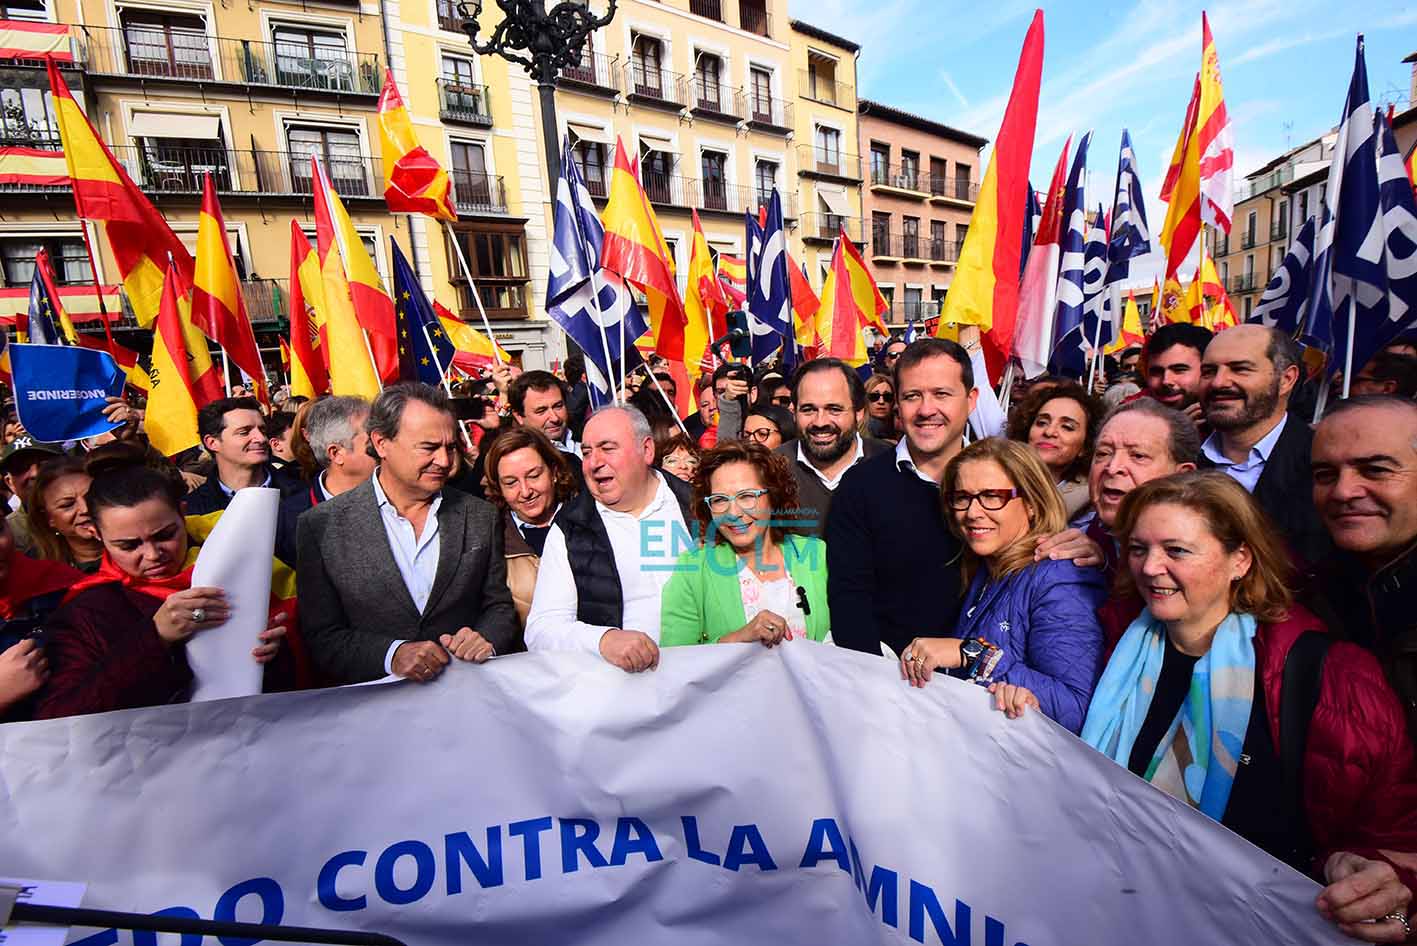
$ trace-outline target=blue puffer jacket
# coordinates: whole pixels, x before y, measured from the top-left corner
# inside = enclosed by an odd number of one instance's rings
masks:
[[[1044,560],[995,582],[982,567],[974,576],[963,603],[955,634],[962,638],[980,637],[1005,650],[992,679],[1024,686],[1036,695],[1045,714],[1074,733],[1080,732],[1099,673],[1102,632],[1096,610],[1107,597],[1101,572],[1092,568],[1080,568],[1069,561]]]

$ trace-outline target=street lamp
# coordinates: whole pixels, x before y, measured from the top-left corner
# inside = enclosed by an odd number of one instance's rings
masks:
[[[591,12],[586,2],[563,0],[547,11],[544,0],[495,0],[505,16],[484,44],[478,40],[482,0],[460,0],[456,9],[463,18],[462,26],[476,52],[483,55],[498,55],[512,62],[521,64],[538,87],[549,188],[553,195],[560,172],[560,149],[554,97],[557,79],[561,68],[579,64],[583,46],[593,32],[612,22],[616,8],[616,0],[610,0],[605,15],[598,17]]]

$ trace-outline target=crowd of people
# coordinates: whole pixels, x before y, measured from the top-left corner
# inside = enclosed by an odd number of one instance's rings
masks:
[[[261,485],[281,491],[268,629],[251,644],[269,691],[364,682],[390,675],[429,684],[454,660],[478,663],[524,651],[582,651],[632,674],[656,668],[663,648],[745,642],[766,648],[830,644],[895,662],[904,686],[927,687],[940,675],[979,684],[1010,719],[1041,712],[1123,767],[1325,884],[1316,908],[1348,935],[1371,942],[1409,942],[1417,842],[1417,341],[1399,340],[1354,374],[1353,392],[1313,424],[1316,383],[1292,338],[1255,324],[1222,332],[1172,324],[1106,366],[1093,386],[1048,375],[1015,385],[1002,404],[988,383],[978,337],[889,341],[865,371],[826,357],[783,370],[724,363],[695,382],[690,417],[677,416],[673,374],[659,365],[637,375],[626,403],[592,409],[581,365],[570,359],[564,376],[505,365],[454,393],[414,382],[391,385],[371,403],[347,396],[265,406],[244,395],[209,403],[199,414],[201,449],[169,461],[145,445],[137,408],[111,404],[120,431],[77,445],[40,444],[9,423],[0,468],[12,510],[0,531],[0,710],[9,721],[182,702],[193,685],[183,643],[224,623],[229,605],[222,588],[191,587],[196,548],[239,489]]]

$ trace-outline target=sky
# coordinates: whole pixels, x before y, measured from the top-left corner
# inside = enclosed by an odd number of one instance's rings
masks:
[[[1045,4],[1045,58],[1032,172],[1033,186],[1044,189],[1067,138],[1094,131],[1089,157],[1088,201],[1111,207],[1121,130],[1130,130],[1153,232],[1159,232],[1166,212],[1157,195],[1182,123],[1201,56],[1201,12],[1208,11],[1234,136],[1237,182],[1275,157],[1330,130],[1339,120],[1353,68],[1356,33],[1365,33],[1369,88],[1375,102],[1397,101],[1399,111],[1408,104],[1411,67],[1400,60],[1417,49],[1417,3],[1367,0],[1219,0],[1205,5],[1165,0],[1074,2]],[[1011,88],[1020,49],[1037,0],[868,0],[788,0],[792,16],[862,44],[857,78],[860,95],[991,139],[996,135]]]

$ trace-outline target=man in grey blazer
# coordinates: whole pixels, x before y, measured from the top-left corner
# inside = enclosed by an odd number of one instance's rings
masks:
[[[444,391],[425,384],[399,383],[386,388],[373,404],[368,419],[369,451],[379,464],[373,477],[361,486],[314,507],[299,519],[297,580],[301,629],[316,666],[342,683],[369,681],[390,673],[423,683],[436,678],[451,657],[478,662],[515,648],[517,622],[506,580],[501,533],[491,504],[444,486],[456,466],[457,425]]]

